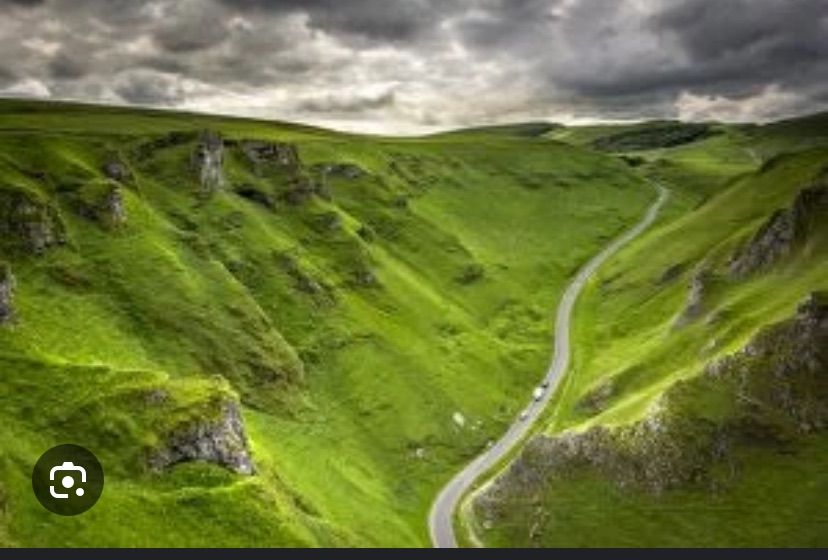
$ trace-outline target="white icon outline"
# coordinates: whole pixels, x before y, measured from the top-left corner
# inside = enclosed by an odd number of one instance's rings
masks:
[[[86,470],[83,466],[76,465],[72,462],[68,461],[59,466],[52,467],[49,474],[49,480],[54,483],[55,479],[55,474],[58,473],[68,471],[76,471],[80,473],[82,483],[87,483],[87,475]],[[49,490],[52,497],[59,499],[69,499],[69,494],[56,492],[54,485],[50,485]],[[82,496],[84,492],[82,488],[77,488],[75,493],[79,496]],[[68,476],[73,482],[74,485],[74,479]]]

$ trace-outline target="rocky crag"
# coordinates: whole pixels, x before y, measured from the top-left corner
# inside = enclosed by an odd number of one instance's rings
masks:
[[[532,503],[540,498],[553,482],[589,472],[610,481],[620,489],[632,489],[657,494],[679,488],[715,489],[728,484],[728,477],[737,477],[741,467],[734,449],[755,446],[791,445],[807,434],[828,429],[828,298],[825,293],[814,293],[801,304],[793,318],[760,331],[741,351],[712,362],[696,377],[678,383],[665,392],[645,418],[630,425],[614,428],[598,426],[579,433],[566,433],[556,436],[539,435],[532,438],[508,469],[474,500],[473,510],[485,528],[495,525],[500,517],[517,503]],[[698,394],[724,404],[713,414],[702,406]]]
[[[224,143],[220,134],[213,131],[206,130],[201,135],[192,157],[192,163],[198,175],[202,191],[205,195],[214,192],[222,187],[224,183],[223,163],[224,159]]]
[[[196,461],[210,462],[244,475],[251,475],[255,473],[255,467],[251,457],[243,421],[238,404],[233,401],[225,400],[219,403],[215,413],[189,422],[174,429],[165,439],[165,443],[151,454],[150,465],[154,470],[162,470],[183,462]]]
[[[759,228],[749,241],[736,252],[731,259],[728,266],[731,276],[739,279],[769,268],[795,251],[805,240],[818,221],[828,220],[828,182],[824,182],[801,190],[791,207],[778,210]]]
[[[66,242],[65,228],[57,209],[33,193],[25,190],[11,187],[0,189],[0,241],[7,251],[13,251],[31,254],[41,254],[49,248]]]
[[[4,325],[10,323],[14,318],[14,311],[13,302],[15,286],[15,279],[12,273],[11,268],[7,263],[0,263],[0,325]]]

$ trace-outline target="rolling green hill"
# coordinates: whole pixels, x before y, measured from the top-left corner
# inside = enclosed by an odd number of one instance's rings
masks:
[[[8,546],[134,546],[427,545],[425,514],[438,487],[512,420],[548,360],[551,312],[564,282],[581,263],[640,214],[654,195],[642,178],[618,158],[548,139],[484,131],[468,135],[400,139],[351,135],[296,125],[157,111],[5,100],[0,103],[0,544]],[[31,493],[30,472],[39,455],[57,443],[76,443],[91,449],[105,465],[106,486],[99,504],[79,517],[58,517],[41,508]]]
[[[512,422],[548,364],[553,311],[562,288],[578,267],[641,214],[655,196],[647,181],[663,183],[672,193],[654,228],[616,255],[589,284],[574,313],[573,364],[535,436],[498,477],[473,496],[468,524],[486,545],[824,545],[828,453],[823,316],[827,286],[825,201],[828,140],[825,114],[760,126],[661,122],[583,128],[534,123],[467,129],[420,138],[363,136],[286,123],[89,105],[2,100],[0,109],[0,546],[426,546],[426,514],[438,488]],[[106,486],[99,504],[79,517],[58,517],[43,509],[31,493],[30,470],[41,453],[58,443],[77,443],[94,451],[106,469]]]
[[[548,410],[545,425],[495,479],[472,497],[472,516],[466,520],[479,539],[489,546],[825,546],[828,522],[823,505],[828,494],[828,368],[825,294],[828,289],[828,125],[825,114],[757,127],[720,126],[719,133],[691,143],[639,151],[635,168],[679,194],[660,224],[619,253],[589,284],[574,315],[575,361]],[[570,133],[571,140],[594,145],[597,130]],[[599,132],[617,138],[610,129]]]

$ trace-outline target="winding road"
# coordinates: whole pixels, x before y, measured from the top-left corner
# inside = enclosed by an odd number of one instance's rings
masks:
[[[526,410],[529,415],[524,419],[517,419],[499,440],[468,464],[444,486],[433,503],[429,516],[429,528],[433,546],[439,548],[456,548],[457,544],[452,522],[454,513],[462,497],[474,482],[506,455],[528,432],[551,398],[558,383],[567,369],[570,357],[570,323],[574,305],[585,284],[600,266],[623,246],[638,236],[652,224],[669,194],[668,190],[659,185],[654,185],[658,191],[658,197],[638,223],[614,240],[582,267],[567,287],[558,305],[555,323],[553,358],[543,380],[549,383],[540,400],[531,402]]]

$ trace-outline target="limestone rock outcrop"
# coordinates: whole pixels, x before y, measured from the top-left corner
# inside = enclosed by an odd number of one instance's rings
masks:
[[[690,281],[689,288],[684,309],[675,321],[675,326],[682,326],[692,321],[700,316],[705,310],[705,300],[713,276],[709,269],[702,267],[693,274]]]
[[[0,325],[9,324],[14,318],[14,312],[13,301],[16,282],[9,265],[5,263],[0,263]]]
[[[150,459],[150,466],[156,470],[162,470],[179,463],[191,461],[204,461],[214,463],[240,474],[251,475],[255,473],[255,467],[251,457],[243,421],[238,404],[233,401],[225,401],[220,404],[218,412],[214,418],[194,420],[174,429],[160,449],[156,450]]]
[[[729,263],[729,273],[736,278],[742,278],[770,267],[790,254],[807,238],[809,232],[818,220],[828,220],[828,183],[824,183],[801,190],[791,207],[778,210],[758,229],[751,239],[734,254]]]
[[[253,166],[257,174],[261,174],[267,165],[276,165],[291,170],[297,169],[300,165],[300,161],[297,148],[294,144],[278,142],[270,142],[258,140],[242,140],[239,145],[243,153]]]
[[[760,330],[742,350],[708,364],[699,376],[677,383],[665,392],[646,417],[631,424],[612,428],[596,426],[581,432],[569,432],[554,436],[539,435],[532,438],[517,458],[474,502],[475,514],[490,525],[516,504],[524,504],[538,498],[552,482],[593,472],[620,488],[632,488],[655,494],[677,487],[711,488],[721,481],[720,476],[738,476],[739,449],[757,446],[788,445],[807,434],[828,429],[828,298],[825,293],[814,293],[801,304],[793,318]],[[715,399],[721,412],[712,418],[701,396]]]
[[[224,143],[220,134],[213,131],[206,130],[200,135],[198,144],[192,158],[193,165],[198,174],[202,192],[208,194],[216,191],[222,187],[224,183],[223,165],[224,161]]]
[[[35,194],[20,190],[0,190],[0,239],[4,244],[18,250],[37,255],[41,254],[49,248],[66,242],[65,229],[57,209],[48,203],[39,199]]]

